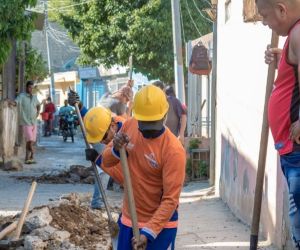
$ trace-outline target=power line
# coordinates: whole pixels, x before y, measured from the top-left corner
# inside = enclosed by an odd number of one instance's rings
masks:
[[[192,16],[191,15],[189,6],[187,2],[187,0],[185,1],[189,16],[191,20],[194,25],[194,26],[198,32],[201,37],[202,35],[202,34],[198,28]]]
[[[199,9],[195,1],[196,0],[193,0],[193,2],[196,8],[200,14],[203,18],[211,23],[213,23],[213,21],[203,15],[202,11]]]
[[[209,0],[204,0],[211,8],[212,6],[211,2],[207,1]]]
[[[59,11],[64,10],[68,9],[67,10],[71,7],[85,4],[89,3],[95,0],[87,0],[87,1],[75,4],[63,6],[56,8],[49,8],[50,11]]]

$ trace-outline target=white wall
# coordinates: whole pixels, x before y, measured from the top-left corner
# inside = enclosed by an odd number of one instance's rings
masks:
[[[271,40],[271,31],[260,23],[243,23],[243,0],[232,0],[231,7],[231,17],[225,24],[225,0],[219,0],[218,15],[218,58],[217,81],[217,121],[216,182],[221,196],[228,204],[232,211],[246,223],[251,225],[257,165],[260,145],[260,138],[263,114],[267,73],[267,67],[264,63],[264,50]],[[277,245],[281,245],[282,237],[282,225],[283,193],[285,186],[278,162],[277,154],[273,145],[273,139],[270,133],[268,149],[262,213],[261,218],[262,224],[261,228],[268,237]]]

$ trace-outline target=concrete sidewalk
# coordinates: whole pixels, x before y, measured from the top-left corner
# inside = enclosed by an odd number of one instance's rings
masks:
[[[63,170],[67,170],[72,165],[80,165],[88,167],[92,164],[85,160],[85,152],[84,154],[85,145],[82,137],[79,133],[75,138],[75,143],[71,143],[70,138],[67,142],[63,142],[62,136],[41,137],[36,152],[35,157],[37,161],[37,164],[25,165],[23,171],[17,172],[8,172],[0,170],[0,216],[14,214],[21,211],[23,207],[31,185],[32,184],[24,181],[17,180],[14,176],[40,176],[44,174],[56,174]],[[48,203],[51,200],[56,200],[61,196],[72,192],[90,194],[93,192],[93,185],[76,183],[74,184],[48,184],[38,183],[30,208]],[[113,206],[115,200],[121,200],[122,193],[107,191],[107,195]]]
[[[235,217],[221,199],[214,196],[213,188],[209,188],[208,182],[193,182],[184,188],[180,199],[179,216],[179,225],[176,244],[176,250],[201,249],[214,249],[225,250],[236,249],[249,250],[250,228]],[[259,249],[272,250],[278,249],[261,240]]]

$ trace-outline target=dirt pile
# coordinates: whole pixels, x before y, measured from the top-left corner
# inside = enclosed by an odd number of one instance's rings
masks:
[[[4,249],[10,249],[25,250],[29,249],[36,250],[65,250],[67,249],[80,250],[87,249],[85,250],[111,249],[111,243],[107,220],[107,216],[105,210],[94,210],[90,209],[86,197],[75,194],[70,194],[59,201],[53,202],[46,206],[34,208],[26,218],[19,246],[11,248],[8,247]],[[16,219],[12,217],[7,217],[5,218],[0,218],[0,230]],[[111,208],[114,219],[116,219],[120,210],[116,208]],[[10,240],[13,235],[9,235],[6,240]]]
[[[71,166],[70,166],[69,170],[62,171],[58,173],[56,172],[57,173],[44,174],[38,177],[34,176],[14,176],[12,177],[21,180],[31,182],[35,180],[39,183],[54,184],[78,183],[89,184],[94,184],[94,174],[92,166],[87,168],[87,167],[79,165],[73,165]]]

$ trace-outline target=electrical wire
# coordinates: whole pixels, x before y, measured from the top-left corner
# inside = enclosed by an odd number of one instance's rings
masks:
[[[212,6],[212,5],[210,1],[206,0],[204,0],[211,8]]]
[[[213,23],[213,21],[203,15],[202,11],[199,9],[195,1],[196,0],[193,0],[193,2],[196,8],[200,14],[203,18],[211,23]]]
[[[199,34],[201,37],[202,35],[202,34],[198,28],[192,16],[191,15],[189,6],[187,2],[187,0],[185,1],[189,16],[191,20],[194,25],[194,26]]]
[[[69,5],[63,6],[56,8],[51,8],[51,7],[47,10],[52,11],[56,11],[67,10],[71,7],[85,4],[89,3],[95,0],[86,0],[88,1],[78,3],[76,4]]]

